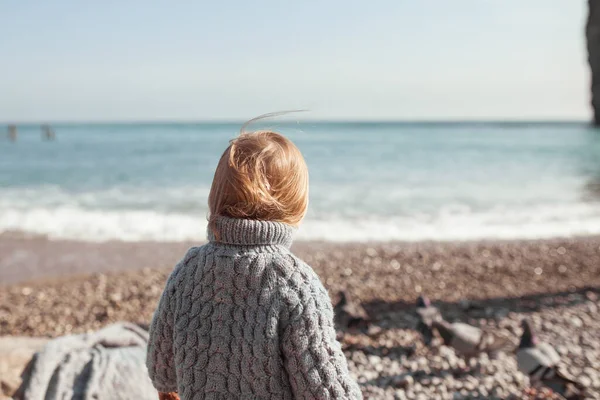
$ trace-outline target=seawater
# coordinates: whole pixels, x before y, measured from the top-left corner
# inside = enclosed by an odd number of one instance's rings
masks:
[[[600,133],[584,123],[517,122],[354,123],[268,122],[256,127],[276,129],[292,139],[303,152],[310,169],[310,205],[306,219],[297,233],[297,239],[341,241],[401,240],[460,240],[506,238],[536,238],[600,234]],[[10,142],[0,126],[0,232],[16,231],[60,238],[95,241],[110,240],[202,240],[205,236],[208,193],[216,164],[229,139],[238,135],[240,123],[128,123],[124,124],[65,124],[53,126],[57,137],[55,141],[42,141],[40,126],[24,125],[18,127],[18,141]]]

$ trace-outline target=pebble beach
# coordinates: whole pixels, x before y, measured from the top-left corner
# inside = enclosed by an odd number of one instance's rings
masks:
[[[340,331],[340,337],[352,372],[362,387],[366,399],[494,399],[559,398],[543,390],[530,390],[529,380],[517,370],[514,354],[506,352],[492,358],[484,355],[466,362],[437,339],[430,348],[425,347],[414,327],[416,322],[414,303],[417,296],[426,293],[449,321],[459,321],[500,332],[511,338],[516,346],[521,333],[520,320],[528,317],[538,331],[541,340],[551,343],[562,356],[562,369],[586,388],[586,398],[600,400],[600,237],[525,241],[490,241],[454,243],[438,242],[407,243],[395,242],[361,243],[297,242],[292,250],[314,268],[328,289],[334,303],[340,290],[346,290],[365,308],[378,334]],[[144,325],[148,324],[171,268],[191,243],[84,243],[3,235],[0,240],[3,257],[0,261],[0,338],[22,337],[49,338],[94,330],[113,322],[126,320]]]

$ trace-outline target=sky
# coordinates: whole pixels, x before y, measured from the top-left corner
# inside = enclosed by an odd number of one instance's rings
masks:
[[[378,119],[418,120],[435,119],[584,119],[590,118],[584,30],[587,0],[374,0],[370,2],[350,0],[307,0],[291,2],[278,0],[168,1],[139,0],[90,2],[65,0],[0,0],[0,122],[203,120],[246,119],[268,112],[291,109],[310,109],[302,118],[367,120]]]

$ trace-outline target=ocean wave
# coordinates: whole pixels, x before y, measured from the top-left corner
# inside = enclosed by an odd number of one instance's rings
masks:
[[[469,212],[451,207],[441,210],[435,215],[418,214],[411,217],[390,216],[386,218],[366,215],[359,218],[345,218],[341,216],[332,216],[325,218],[316,218],[309,215],[296,234],[297,240],[319,240],[343,242],[366,241],[414,241],[431,240],[450,241],[459,240],[540,238],[563,237],[600,234],[600,205],[580,203],[571,205],[545,206],[516,209],[495,208],[484,212]],[[91,210],[73,206],[39,207],[25,209],[0,207],[0,232],[20,232],[42,235],[55,239],[70,239],[88,241],[104,241],[111,240],[140,241],[144,240],[163,241],[205,240],[206,224],[206,212],[182,213],[141,210]]]

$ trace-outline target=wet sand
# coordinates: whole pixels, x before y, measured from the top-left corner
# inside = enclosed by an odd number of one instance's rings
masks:
[[[410,301],[422,291],[436,299],[454,301],[466,298],[517,297],[529,294],[565,291],[600,284],[600,237],[523,241],[493,241],[449,243],[437,242],[404,243],[398,242],[356,243],[296,242],[291,250],[312,266],[332,293],[345,287],[362,301],[377,302]],[[185,253],[188,248],[203,243],[181,242],[172,243],[156,242],[106,242],[100,243],[54,240],[38,237],[31,238],[5,235],[0,235],[0,285],[39,281],[44,282],[98,273],[132,272],[147,269],[159,270],[162,274],[170,270]]]
[[[18,234],[0,234],[0,286],[19,282],[52,278],[56,278],[100,272],[137,270],[150,267],[155,268],[167,268],[175,264],[188,248],[197,244],[181,242],[170,243],[148,242],[130,242],[115,241],[99,243],[91,242],[60,240],[49,240],[45,237],[35,236],[29,237]]]

